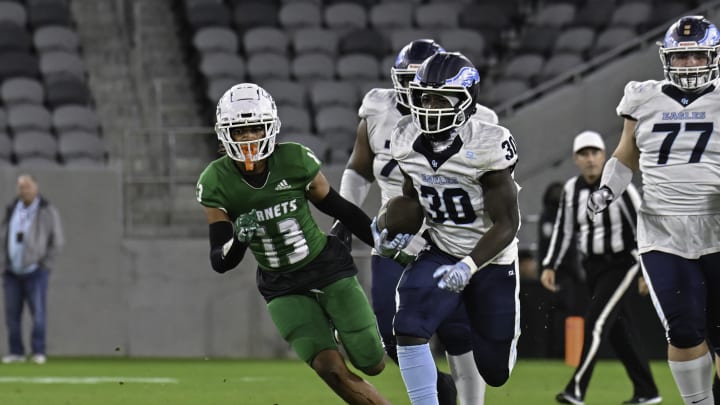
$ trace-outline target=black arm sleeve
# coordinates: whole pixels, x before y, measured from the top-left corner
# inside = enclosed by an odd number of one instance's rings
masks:
[[[241,261],[248,246],[235,239],[232,223],[225,221],[219,221],[209,225],[210,251],[210,259],[212,267],[217,273],[224,273],[232,269]],[[227,255],[223,258],[223,245],[232,238],[233,244]]]
[[[371,220],[363,210],[342,197],[331,187],[329,192],[324,199],[313,204],[322,212],[337,219],[350,229],[352,233],[369,246],[373,247],[373,239],[370,227]]]

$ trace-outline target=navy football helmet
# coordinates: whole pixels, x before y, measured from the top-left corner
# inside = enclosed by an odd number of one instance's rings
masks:
[[[409,108],[409,97],[408,84],[414,77],[416,71],[425,59],[439,52],[445,51],[442,47],[431,39],[419,39],[411,42],[402,48],[397,57],[391,71],[391,77],[396,94],[397,102],[404,107]]]
[[[461,54],[457,52],[440,52],[430,57],[418,68],[415,78],[409,83],[410,95],[410,108],[414,123],[421,131],[433,141],[441,141],[449,138],[453,129],[462,127],[476,110],[476,105],[479,92],[480,76],[474,64]]]
[[[719,77],[718,62],[718,46],[720,42],[720,33],[715,25],[702,16],[686,16],[681,18],[669,27],[660,46],[659,53],[663,66],[666,79],[682,89],[689,90],[697,90],[705,87]],[[674,59],[681,58],[689,54],[700,54],[707,57],[707,64],[703,66],[688,67],[682,66],[672,66]]]

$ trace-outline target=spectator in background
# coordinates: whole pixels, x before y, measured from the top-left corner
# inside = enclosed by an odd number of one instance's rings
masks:
[[[582,404],[586,395],[602,339],[607,338],[624,366],[633,384],[634,396],[625,404],[656,404],[662,401],[650,370],[648,360],[640,345],[630,319],[631,313],[627,299],[628,293],[639,273],[639,265],[636,258],[635,227],[640,197],[634,186],[630,185],[613,206],[602,215],[592,218],[587,215],[586,202],[590,193],[598,188],[605,158],[605,145],[600,135],[592,131],[585,131],[576,136],[573,143],[574,160],[581,174],[570,179],[565,183],[549,248],[543,262],[542,283],[549,291],[556,291],[555,273],[575,235],[579,242],[577,246],[583,257],[591,299],[585,314],[584,340],[580,363],[564,390],[555,397],[561,403]]]
[[[17,180],[17,188],[18,196],[7,206],[4,218],[0,227],[0,238],[5,238],[0,245],[5,261],[5,270],[3,274],[4,304],[9,346],[9,354],[2,358],[2,363],[16,363],[25,361],[25,351],[22,339],[22,330],[21,323],[24,304],[28,304],[33,320],[31,340],[32,362],[43,365],[46,361],[46,316],[48,283],[50,271],[54,265],[54,261],[64,242],[61,222],[57,209],[46,199],[38,194],[38,186],[36,181],[30,174],[21,174]]]

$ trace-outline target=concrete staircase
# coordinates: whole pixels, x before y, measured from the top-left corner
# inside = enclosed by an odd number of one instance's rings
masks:
[[[214,156],[209,147],[208,137],[214,137],[212,130],[202,121],[192,88],[192,79],[185,61],[178,28],[171,0],[73,0],[72,5],[90,74],[90,84],[113,159],[121,163],[123,168],[126,227],[126,235],[137,237],[189,236],[207,232],[199,205],[194,200],[194,184],[201,171]]]

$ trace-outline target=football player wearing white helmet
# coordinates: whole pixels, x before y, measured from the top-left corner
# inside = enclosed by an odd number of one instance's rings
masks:
[[[644,273],[655,307],[665,329],[668,342],[668,362],[677,386],[685,404],[699,405],[714,404],[712,389],[713,362],[707,342],[714,348],[716,354],[720,353],[720,203],[720,92],[718,88],[718,66],[720,35],[716,26],[702,16],[685,16],[671,25],[660,45],[660,56],[665,72],[665,81],[628,82],[616,112],[625,119],[620,141],[612,157],[604,167],[599,190],[593,192],[588,200],[588,210],[592,213],[602,212],[622,193],[631,181],[634,172],[642,172],[643,195],[638,215],[637,241]],[[716,357],[717,370],[720,362]]]
[[[370,219],[361,209],[344,199],[332,189],[320,169],[322,164],[308,147],[295,143],[275,143],[281,124],[273,98],[263,89],[252,83],[241,83],[230,88],[218,102],[216,132],[225,152],[224,156],[210,163],[200,176],[197,186],[197,200],[203,205],[209,225],[210,259],[213,270],[223,273],[235,267],[249,248],[257,262],[257,284],[278,331],[300,357],[346,402],[352,404],[390,404],[374,387],[348,369],[333,332],[337,334],[352,364],[367,375],[376,375],[384,369],[384,353],[372,309],[356,276],[357,269],[348,251],[338,239],[322,232],[311,215],[309,202],[323,212],[342,221],[360,239],[372,247],[374,241],[370,228]],[[390,249],[394,240],[385,242]]]
[[[425,234],[428,244],[405,269],[397,286],[397,309],[393,323],[401,372],[412,404],[438,404],[435,389],[436,372],[428,341],[443,323],[453,315],[459,306],[465,306],[469,319],[474,363],[485,381],[492,386],[501,386],[506,382],[516,361],[517,341],[520,334],[516,235],[520,220],[517,198],[517,187],[512,174],[518,157],[514,139],[507,129],[482,119],[477,104],[480,76],[473,63],[461,54],[440,52],[424,61],[409,84],[409,103],[411,115],[399,119],[390,139],[391,154],[403,176],[403,194],[418,200],[424,209],[427,229]]]
[[[391,134],[399,119],[410,114],[409,85],[423,61],[438,52],[444,52],[443,48],[431,39],[418,39],[409,43],[401,49],[391,69],[393,89],[372,88],[364,97],[359,112],[360,121],[352,154],[343,175],[339,192],[345,198],[359,206],[365,201],[371,183],[376,181],[381,191],[381,206],[385,205],[389,199],[402,194],[403,177],[390,152]],[[472,357],[469,322],[465,310],[461,305],[454,317],[449,318],[438,328],[437,335],[446,351],[452,377],[438,370],[437,388],[440,405],[455,405],[459,399],[461,405],[480,405],[484,403],[485,384],[478,372]],[[413,259],[426,243],[421,230],[408,247],[401,251],[395,259],[383,257],[375,252],[372,258],[372,302],[385,348],[389,357],[397,362],[396,340],[392,325],[395,312],[395,289],[405,266]],[[478,116],[483,120],[497,124],[497,116],[491,109],[478,105]],[[336,223],[333,229],[338,235],[347,235],[344,239],[350,247],[352,239],[341,223]]]

